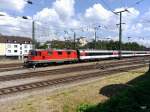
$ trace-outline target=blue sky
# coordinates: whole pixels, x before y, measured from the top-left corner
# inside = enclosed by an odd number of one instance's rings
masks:
[[[140,1],[142,0],[103,0],[107,5],[108,5],[107,7],[102,1],[102,0],[80,0],[76,0],[75,6],[76,12],[77,13],[82,13],[88,8],[93,5],[93,4],[98,3],[102,4],[105,8],[109,10],[109,9],[108,6],[111,8],[112,8],[113,11],[115,8],[129,6],[127,7],[133,6],[138,9],[142,13],[148,10],[149,8],[150,1],[148,0],[143,0],[139,5],[137,4],[136,6],[136,2]],[[25,7],[23,12],[21,13],[16,12],[18,11],[3,9],[0,7],[0,11],[2,11],[14,14],[15,15],[26,15],[33,16],[37,12],[41,10],[46,7],[51,7],[53,2],[55,1],[53,0],[31,0],[33,1],[33,5],[28,5]]]
[[[150,19],[150,6],[149,8],[150,0],[32,0],[33,4],[31,5],[26,2],[28,0],[0,0],[0,14],[6,15],[1,17],[0,18],[0,33],[10,35],[29,36],[31,37],[31,20],[24,20],[20,17],[24,16],[28,16],[28,18],[33,19],[37,21],[36,26],[36,32],[37,40],[41,41],[44,40],[49,40],[49,36],[52,39],[63,39],[65,35],[67,37],[72,36],[72,31],[69,29],[74,29],[78,36],[87,36],[89,40],[93,38],[93,27],[101,26],[97,32],[99,39],[109,38],[113,40],[118,40],[118,29],[116,25],[119,21],[118,16],[113,14],[111,11],[125,10],[123,9],[127,8],[131,13],[123,13],[123,22],[127,23],[123,27],[123,38],[124,42],[128,41],[128,36],[132,37],[129,41],[137,41],[138,43],[150,46],[150,36],[148,33],[150,30],[150,23],[148,22]],[[140,2],[139,5],[135,3]],[[68,33],[64,33],[65,30]]]

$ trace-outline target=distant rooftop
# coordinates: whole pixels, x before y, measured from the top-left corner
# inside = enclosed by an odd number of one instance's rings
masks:
[[[28,37],[24,37],[14,36],[10,36],[0,35],[0,43],[17,43],[24,44],[28,44],[32,43],[32,39]]]

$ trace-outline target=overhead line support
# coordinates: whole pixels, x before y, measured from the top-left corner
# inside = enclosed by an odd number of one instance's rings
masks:
[[[119,58],[120,59],[121,59],[122,45],[122,24],[126,24],[124,23],[122,23],[122,13],[125,12],[130,12],[126,9],[122,11],[119,11],[114,13],[119,14],[120,21],[119,24],[116,25],[119,25],[119,47],[118,51],[119,55],[118,54]]]

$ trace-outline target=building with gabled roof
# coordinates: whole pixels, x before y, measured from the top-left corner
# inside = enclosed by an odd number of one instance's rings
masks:
[[[27,55],[32,48],[32,39],[30,38],[25,37],[9,36],[0,35],[0,56],[11,57],[19,57],[23,56],[22,57]]]

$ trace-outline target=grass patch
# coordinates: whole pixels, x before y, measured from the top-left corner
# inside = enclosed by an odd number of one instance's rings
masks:
[[[108,96],[105,95],[101,93],[101,91],[103,88],[108,87],[109,89],[109,85],[115,85],[110,87],[115,87],[113,86],[120,85],[118,87],[113,90],[111,90],[111,92],[120,91],[124,90],[120,84],[124,85],[125,84],[130,81],[133,83],[131,84],[128,83],[127,85],[132,85],[134,88],[134,83],[135,85],[140,81],[133,82],[133,78],[134,79],[137,77],[143,76],[144,74],[147,70],[147,68],[140,68],[142,69],[132,70],[134,71],[129,71],[122,73],[117,74],[110,76],[108,76],[103,79],[98,80],[79,85],[67,88],[66,88],[48,93],[45,94],[45,93],[37,95],[32,95],[28,97],[22,98],[24,99],[20,99],[4,102],[5,103],[0,103],[0,112],[76,112],[76,111],[80,112],[84,112],[88,110],[91,112],[93,112],[89,110],[91,109],[95,110],[97,107],[98,109],[100,104],[97,103],[102,103],[109,99],[109,95]],[[138,78],[138,80],[142,80],[146,78],[140,79]],[[145,108],[144,104],[141,108]],[[104,88],[104,93],[106,90]],[[114,95],[115,94],[110,94],[110,95]],[[109,112],[113,112],[111,111],[106,111]],[[125,111],[120,111],[123,112]]]
[[[129,84],[129,87],[124,89],[124,90],[117,94],[118,95],[113,96],[108,100],[104,103],[100,103],[97,105],[87,105],[85,106],[81,105],[77,108],[77,112],[150,112],[150,72],[148,72],[143,75],[139,77],[134,79],[127,83],[128,86]]]

